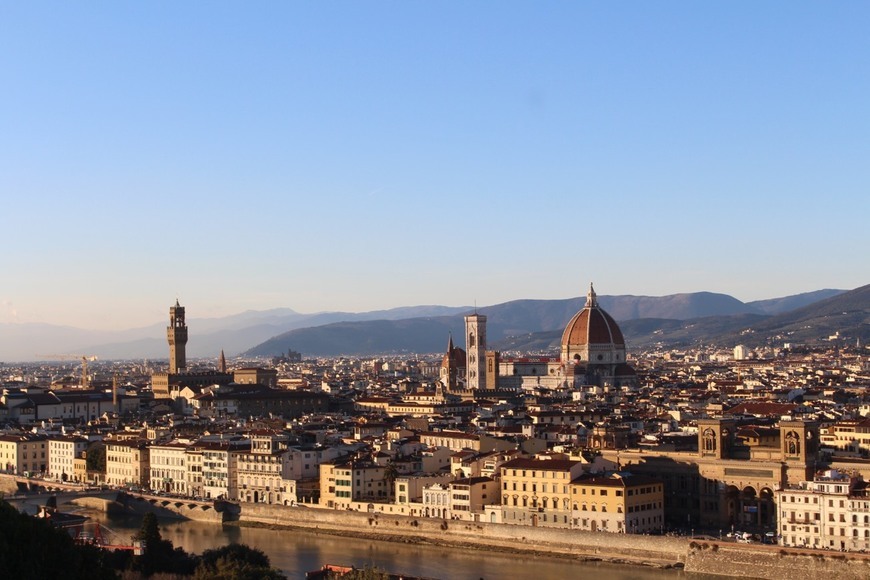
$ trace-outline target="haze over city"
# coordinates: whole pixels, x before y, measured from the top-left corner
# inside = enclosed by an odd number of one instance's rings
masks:
[[[27,2],[0,5],[0,61],[2,68],[0,163],[2,273],[0,323],[47,323],[106,329],[129,328],[161,321],[177,296],[196,317],[223,316],[247,310],[286,307],[302,312],[372,310],[420,304],[485,305],[523,298],[564,298],[583,295],[591,281],[602,294],[662,295],[698,291],[724,292],[746,302],[827,288],[853,289],[866,283],[865,228],[870,150],[868,4],[762,3],[429,3],[100,3]]]

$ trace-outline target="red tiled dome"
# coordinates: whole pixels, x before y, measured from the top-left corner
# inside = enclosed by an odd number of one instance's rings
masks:
[[[625,342],[619,326],[612,317],[598,306],[594,290],[590,289],[585,306],[571,320],[566,327],[562,337],[562,345],[580,346],[594,344],[602,344],[615,345],[625,347]]]

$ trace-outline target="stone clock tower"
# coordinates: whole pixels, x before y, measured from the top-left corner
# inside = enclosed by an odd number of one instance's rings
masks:
[[[177,300],[176,305],[170,308],[170,323],[167,329],[167,337],[170,349],[169,358],[169,373],[174,374],[178,373],[180,369],[186,369],[186,345],[188,338],[188,329],[185,323],[185,308],[181,306]]]

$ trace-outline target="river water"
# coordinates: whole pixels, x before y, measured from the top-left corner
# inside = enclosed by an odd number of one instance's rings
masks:
[[[306,572],[318,569],[327,564],[362,567],[374,566],[389,572],[443,580],[485,580],[533,578],[537,580],[560,579],[593,576],[598,580],[647,580],[720,578],[677,571],[599,563],[578,562],[565,559],[529,556],[524,555],[407,544],[333,536],[311,531],[252,528],[193,521],[161,520],[161,535],[191,553],[198,553],[234,542],[243,543],[261,550],[269,556],[272,566],[279,569],[291,579],[304,578]],[[122,540],[126,540],[140,528],[141,516],[112,516],[96,511],[75,509],[106,526]]]

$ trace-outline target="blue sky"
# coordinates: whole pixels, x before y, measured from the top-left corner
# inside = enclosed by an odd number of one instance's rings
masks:
[[[2,2],[0,6],[0,322],[46,322],[94,328],[124,328],[161,320],[177,296],[192,317],[219,316],[247,310],[287,307],[303,312],[330,310],[361,311],[418,304],[485,305],[523,298],[564,298],[583,294],[591,280],[600,294],[660,295],[707,290],[749,301],[832,287],[850,289],[866,284],[870,162],[870,4],[863,2],[183,2]]]

